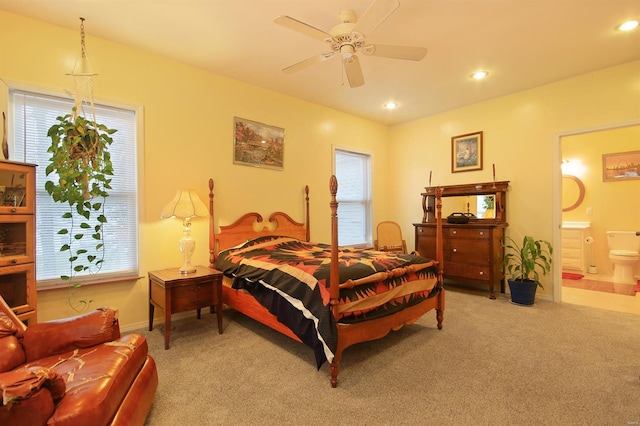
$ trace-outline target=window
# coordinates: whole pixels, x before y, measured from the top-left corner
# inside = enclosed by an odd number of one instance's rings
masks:
[[[335,172],[338,182],[337,200],[339,204],[338,209],[338,232],[339,246],[372,246],[371,221],[371,193],[370,186],[371,178],[370,155],[336,148],[334,152],[335,162]]]
[[[69,210],[67,205],[53,202],[44,188],[47,180],[55,179],[53,175],[46,176],[45,170],[51,156],[47,151],[51,142],[47,135],[48,130],[56,121],[56,117],[70,113],[74,102],[70,99],[41,93],[12,89],[9,94],[12,110],[12,140],[11,159],[39,165],[36,169],[36,272],[39,289],[68,285],[58,277],[69,274],[68,253],[58,251],[69,236],[59,236],[57,232],[62,226],[61,215]],[[109,150],[115,173],[112,180],[110,194],[105,201],[105,214],[109,220],[104,227],[105,260],[98,274],[76,274],[76,281],[82,282],[105,281],[137,277],[138,273],[137,161],[136,124],[136,110],[95,104],[96,120],[117,131],[113,135],[114,141]],[[86,241],[90,246],[95,244],[91,241]]]

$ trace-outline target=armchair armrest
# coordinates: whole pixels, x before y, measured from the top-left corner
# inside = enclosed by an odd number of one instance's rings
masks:
[[[11,371],[0,373],[0,387],[3,391],[0,405],[9,406],[15,401],[27,399],[36,392],[42,388],[47,388],[55,402],[64,396],[66,390],[66,386],[62,377],[52,369],[43,367],[33,366],[31,367],[24,367]]]
[[[29,362],[45,357],[71,351],[77,349],[90,347],[121,338],[116,309],[103,307],[89,313],[74,317],[35,324],[28,327],[24,334],[22,343]]]

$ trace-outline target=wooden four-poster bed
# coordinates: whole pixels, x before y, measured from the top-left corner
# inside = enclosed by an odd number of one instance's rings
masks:
[[[430,310],[436,310],[437,329],[441,329],[445,302],[442,275],[442,246],[441,191],[436,191],[437,239],[436,259],[426,259],[416,254],[402,254],[338,247],[338,203],[336,199],[338,183],[334,175],[330,177],[331,244],[310,243],[309,214],[309,188],[305,186],[305,223],[299,223],[283,212],[276,212],[270,215],[268,224],[262,224],[263,217],[257,212],[246,213],[230,225],[220,225],[218,233],[215,226],[213,180],[209,180],[210,235],[209,239],[210,267],[221,270],[224,274],[222,298],[227,306],[250,317],[263,324],[311,347],[314,351],[318,368],[328,360],[331,385],[337,387],[342,351],[356,343],[378,339],[406,324],[413,323]]]

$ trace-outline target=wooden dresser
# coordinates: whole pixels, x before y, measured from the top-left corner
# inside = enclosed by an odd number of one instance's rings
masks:
[[[495,214],[490,217],[477,218],[473,217],[465,224],[443,223],[444,277],[449,281],[473,285],[487,286],[489,290],[489,297],[495,299],[494,289],[499,285],[501,293],[505,292],[504,277],[501,267],[504,254],[502,243],[506,226],[506,193],[509,182],[492,182],[463,185],[443,186],[443,221],[448,213],[446,206],[451,203],[451,208],[461,201],[463,206],[470,198],[475,203],[476,197],[489,195],[493,200]],[[422,255],[429,258],[435,258],[436,238],[435,208],[435,188],[426,188],[426,192],[421,194],[423,198],[423,221],[415,224],[415,249]],[[447,203],[446,197],[451,197],[451,202]]]

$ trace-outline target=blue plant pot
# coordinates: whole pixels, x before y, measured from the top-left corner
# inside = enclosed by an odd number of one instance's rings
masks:
[[[532,280],[508,280],[510,290],[511,298],[512,303],[525,306],[530,306],[534,304],[535,300],[535,296],[537,288],[537,283]]]

